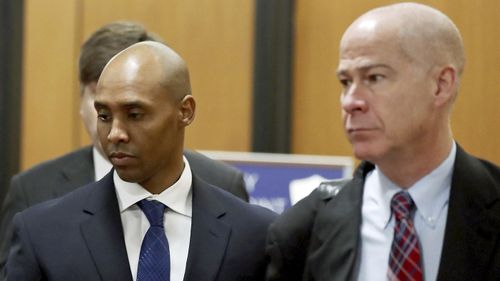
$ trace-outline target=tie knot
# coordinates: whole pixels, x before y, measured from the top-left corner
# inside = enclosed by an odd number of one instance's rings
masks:
[[[144,199],[138,202],[137,203],[137,204],[141,209],[146,216],[150,224],[150,226],[156,226],[163,227],[163,223],[164,211],[166,207],[163,203],[160,202],[155,200],[150,200]]]
[[[394,195],[391,201],[391,209],[396,218],[396,220],[406,219],[410,218],[411,214],[415,207],[415,205],[409,193],[408,192],[400,191]]]

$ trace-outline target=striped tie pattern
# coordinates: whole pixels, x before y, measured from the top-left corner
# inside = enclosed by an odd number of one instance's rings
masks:
[[[165,233],[163,219],[166,206],[157,201],[149,201],[145,199],[137,203],[147,218],[150,223],[150,227],[146,233],[141,246],[137,275],[137,281],[170,281],[170,266],[169,245]]]
[[[394,195],[391,201],[391,209],[395,218],[395,224],[394,235],[389,260],[389,266],[387,274],[389,281],[423,281],[423,276],[421,262],[421,253],[419,247],[419,242],[417,234],[415,230],[412,218],[412,214],[415,208],[415,205],[409,193],[401,191]]]

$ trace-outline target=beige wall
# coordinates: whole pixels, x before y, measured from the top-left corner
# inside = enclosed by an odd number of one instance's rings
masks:
[[[78,132],[78,111],[76,101],[76,63],[77,49],[75,40],[77,1],[70,0],[64,1],[45,1],[27,0],[25,4],[25,22],[23,70],[23,80],[21,148],[21,167],[25,168],[33,164],[70,150],[79,145]]]
[[[343,155],[351,155],[351,149],[342,132],[339,100],[341,88],[335,77],[335,72],[338,60],[338,43],[343,32],[353,20],[368,9],[397,1],[353,0],[296,0],[296,41],[294,58],[295,62],[294,69],[293,131],[292,146],[295,153]],[[500,100],[498,78],[500,74],[500,1],[440,0],[442,1],[419,1],[425,4],[429,4],[449,15],[461,31],[465,42],[467,61],[460,94],[454,110],[452,121],[453,132],[458,143],[470,152],[499,164],[500,160]]]
[[[80,44],[98,27],[113,20],[137,20],[161,36],[186,59],[191,71],[193,91],[198,103],[196,120],[188,130],[187,147],[198,149],[249,151],[251,146],[251,107],[253,50],[254,0],[212,0],[49,0],[43,1],[25,0],[25,28],[22,137],[21,142],[22,151],[21,164],[23,169],[86,144],[88,140],[78,117],[78,105],[77,58]],[[391,1],[369,0],[296,0],[294,61],[292,147],[293,153],[340,155],[352,155],[341,129],[339,97],[340,89],[335,77],[338,55],[338,42],[343,31],[353,19],[368,9]],[[462,31],[466,47],[467,63],[460,96],[453,114],[453,130],[458,142],[471,152],[500,164],[500,132],[499,87],[496,82],[500,74],[500,30],[500,1],[441,0],[422,2],[433,5],[448,14]]]

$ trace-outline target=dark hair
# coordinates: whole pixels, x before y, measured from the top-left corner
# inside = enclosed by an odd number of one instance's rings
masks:
[[[133,22],[119,21],[105,25],[96,31],[86,40],[82,46],[79,61],[79,76],[80,84],[83,85],[93,82],[97,82],[102,71],[109,60],[118,53],[128,47],[136,43],[144,41],[155,41],[163,43],[161,38],[154,34],[149,32],[140,24]]]

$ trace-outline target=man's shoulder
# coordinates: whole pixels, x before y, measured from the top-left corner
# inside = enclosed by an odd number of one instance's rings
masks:
[[[197,188],[194,192],[198,191],[198,194],[194,194],[193,197],[200,196],[204,197],[205,202],[210,202],[210,204],[217,204],[226,210],[226,215],[231,219],[235,219],[240,221],[253,220],[268,222],[274,220],[277,216],[277,214],[266,208],[246,202],[225,190],[219,188],[211,184],[196,176],[195,177]],[[194,199],[193,204],[195,204],[196,200]]]
[[[484,185],[490,185],[500,193],[500,167],[490,161],[479,158],[467,153],[461,147],[457,147],[457,152],[456,161],[454,169],[454,178],[458,180],[475,181],[480,183]]]
[[[63,168],[71,166],[72,167],[76,167],[84,165],[91,163],[92,159],[92,149],[91,145],[86,147],[82,148],[63,155],[53,159],[42,162],[14,176],[13,179],[14,181],[18,180],[31,179],[37,180],[37,181],[49,178],[56,173],[60,173]]]
[[[335,203],[336,200],[349,200],[350,195],[355,188],[352,184],[352,180],[344,179],[332,181],[324,182],[310,194],[285,211],[276,221],[271,224],[268,233],[266,249],[267,254],[270,258],[270,262],[267,273],[272,280],[299,280],[305,269],[307,255],[311,247],[312,237],[316,228],[318,218],[321,214],[332,215],[331,208]]]
[[[191,164],[195,166],[195,167],[199,165],[205,167],[210,168],[210,166],[220,169],[224,172],[231,173],[242,173],[235,168],[221,161],[216,160],[212,159],[201,153],[192,150],[186,149],[185,151],[184,149],[184,154],[190,163]]]
[[[81,207],[90,195],[94,194],[96,189],[102,185],[98,182],[92,182],[85,185],[79,187],[65,194],[58,197],[35,204],[26,210],[33,209],[31,212],[48,211],[56,213],[61,211],[64,209],[81,209]]]
[[[340,179],[323,182],[310,194],[285,211],[273,224],[272,228],[287,233],[307,233],[311,230],[317,214],[323,210],[330,202],[338,196],[343,193],[349,192],[349,183],[353,180],[349,179]]]
[[[61,225],[61,222],[72,222],[70,218],[78,214],[82,214],[83,206],[96,183],[91,183],[82,187],[81,187],[62,196],[38,203],[17,214],[23,217],[27,226],[30,225],[35,229],[39,229],[50,228],[51,225]]]
[[[198,152],[190,150],[185,150],[184,154],[189,162],[192,171],[205,181],[213,185],[228,191],[248,202],[249,197],[246,189],[242,172],[224,162],[212,159]]]
[[[481,166],[483,167],[485,174],[489,175],[493,181],[499,184],[500,184],[500,166],[499,166],[494,163],[490,162],[490,161],[479,158],[476,158],[476,159]]]
[[[226,181],[233,181],[237,178],[242,178],[242,172],[226,163],[221,161],[212,159],[206,156],[201,153],[191,150],[184,150],[184,154],[188,160],[190,164],[192,170],[196,172],[201,178],[210,183],[223,188],[229,191],[228,187],[223,186],[231,183]]]

